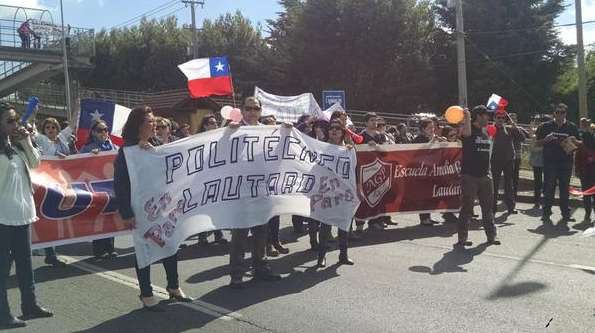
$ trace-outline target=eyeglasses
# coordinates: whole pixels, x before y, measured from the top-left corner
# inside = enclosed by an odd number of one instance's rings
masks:
[[[16,118],[10,118],[8,119],[7,119],[6,123],[9,125],[13,125],[17,123],[18,121],[18,119]]]
[[[329,130],[335,130],[342,131],[343,129],[342,127],[338,126],[331,126],[330,125]]]
[[[249,106],[245,106],[243,109],[248,112],[255,111],[260,111],[261,109],[262,108],[257,106],[253,107]]]
[[[96,128],[94,131],[97,133],[106,133],[108,132],[108,128]]]
[[[157,125],[156,128],[158,130],[162,130],[167,129],[167,125]]]
[[[47,129],[57,129],[57,127],[52,125],[48,125],[43,128]]]

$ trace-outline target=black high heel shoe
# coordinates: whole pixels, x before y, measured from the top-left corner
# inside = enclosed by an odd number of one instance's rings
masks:
[[[192,298],[188,297],[180,288],[173,290],[168,289],[170,288],[166,288],[167,291],[171,300],[175,300],[179,302],[193,302]]]

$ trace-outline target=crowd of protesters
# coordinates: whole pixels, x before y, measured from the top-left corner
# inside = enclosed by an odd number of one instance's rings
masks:
[[[372,111],[364,116],[364,128],[358,132],[344,110],[337,110],[327,119],[317,119],[310,115],[302,115],[296,124],[280,123],[287,127],[293,127],[312,138],[351,149],[358,143],[369,146],[460,142],[462,147],[461,182],[461,209],[458,218],[453,212],[441,214],[445,223],[457,223],[458,245],[469,246],[468,231],[476,200],[480,205],[484,230],[489,244],[500,245],[493,217],[498,211],[499,188],[501,183],[504,190],[503,200],[507,214],[517,214],[516,207],[523,143],[531,143],[530,163],[533,168],[535,208],[542,208],[544,224],[550,221],[555,191],[559,187],[559,205],[564,223],[572,220],[569,207],[569,186],[574,164],[583,192],[595,186],[595,130],[589,119],[581,119],[580,128],[566,120],[567,105],[559,104],[551,117],[544,115],[532,122],[529,131],[518,125],[516,115],[502,110],[491,112],[484,106],[476,106],[471,111],[465,110],[462,122],[456,125],[442,125],[437,117],[418,117],[414,128],[402,123],[392,126]],[[43,120],[39,134],[34,125],[20,126],[13,107],[3,104],[0,108],[0,260],[0,327],[22,327],[25,322],[12,316],[7,301],[6,278],[10,271],[11,261],[15,262],[21,292],[22,310],[25,319],[52,316],[52,312],[39,306],[35,297],[31,259],[30,224],[37,220],[32,195],[29,169],[39,166],[41,154],[61,158],[77,153],[73,125],[59,123],[54,117]],[[260,225],[247,229],[231,229],[229,274],[231,289],[244,288],[243,279],[247,266],[244,261],[249,232],[253,236],[251,252],[254,278],[276,282],[282,278],[271,268],[267,258],[289,253],[290,249],[282,245],[279,233],[279,215]],[[178,124],[174,120],[156,116],[149,106],[132,109],[122,133],[126,146],[138,145],[142,150],[189,137],[193,132],[188,124]],[[118,151],[114,167],[114,184],[119,213],[128,228],[135,228],[135,215],[130,202],[130,182],[124,150],[110,142],[108,125],[102,120],[94,122],[80,152],[96,154],[105,151]],[[309,233],[311,250],[318,254],[317,267],[325,267],[329,242],[339,242],[339,264],[354,265],[348,254],[348,241],[357,241],[364,237],[365,221],[353,221],[349,231],[339,230],[337,240],[333,236],[330,224],[307,217],[292,216],[294,233]],[[279,124],[273,115],[262,117],[262,104],[257,98],[247,97],[241,105],[243,119],[239,122],[228,122],[230,128]],[[167,278],[167,291],[171,299],[183,302],[192,301],[180,288],[177,267],[178,258],[175,254],[162,260]],[[150,278],[150,266],[140,269],[135,262],[143,307],[152,311],[165,311],[153,294]],[[113,259],[117,257],[113,238],[92,241],[93,254],[98,259]],[[368,220],[368,230],[380,232],[390,225],[398,225],[390,217],[384,216]],[[197,133],[218,129],[220,125],[217,117],[210,113],[201,120]],[[198,244],[207,246],[210,233],[214,234],[214,243],[223,244],[228,242],[221,230],[198,234]],[[45,263],[56,267],[64,266],[53,248],[47,248]],[[585,221],[589,221],[595,206],[592,196],[584,196]],[[428,227],[438,224],[429,214],[420,214],[420,224]],[[491,121],[497,130],[492,135],[486,130]]]

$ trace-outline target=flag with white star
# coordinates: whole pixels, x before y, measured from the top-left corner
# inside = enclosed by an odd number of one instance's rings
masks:
[[[77,148],[81,149],[88,141],[89,134],[94,123],[101,120],[106,123],[110,134],[110,138],[115,145],[120,146],[124,143],[121,137],[121,130],[131,110],[121,106],[112,101],[89,99],[81,99],[80,104],[80,113],[77,131],[77,135],[78,139],[76,143]]]
[[[228,95],[233,93],[233,89],[232,84],[229,64],[226,56],[194,59],[178,66],[188,79],[188,86],[191,97],[196,98],[205,97],[213,95]]]

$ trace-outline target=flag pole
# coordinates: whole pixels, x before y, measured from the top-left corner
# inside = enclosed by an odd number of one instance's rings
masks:
[[[232,74],[231,65],[228,63],[230,78],[231,85],[232,89],[232,96],[234,108],[237,108],[237,104],[235,96],[235,91],[233,82],[233,78]]]

